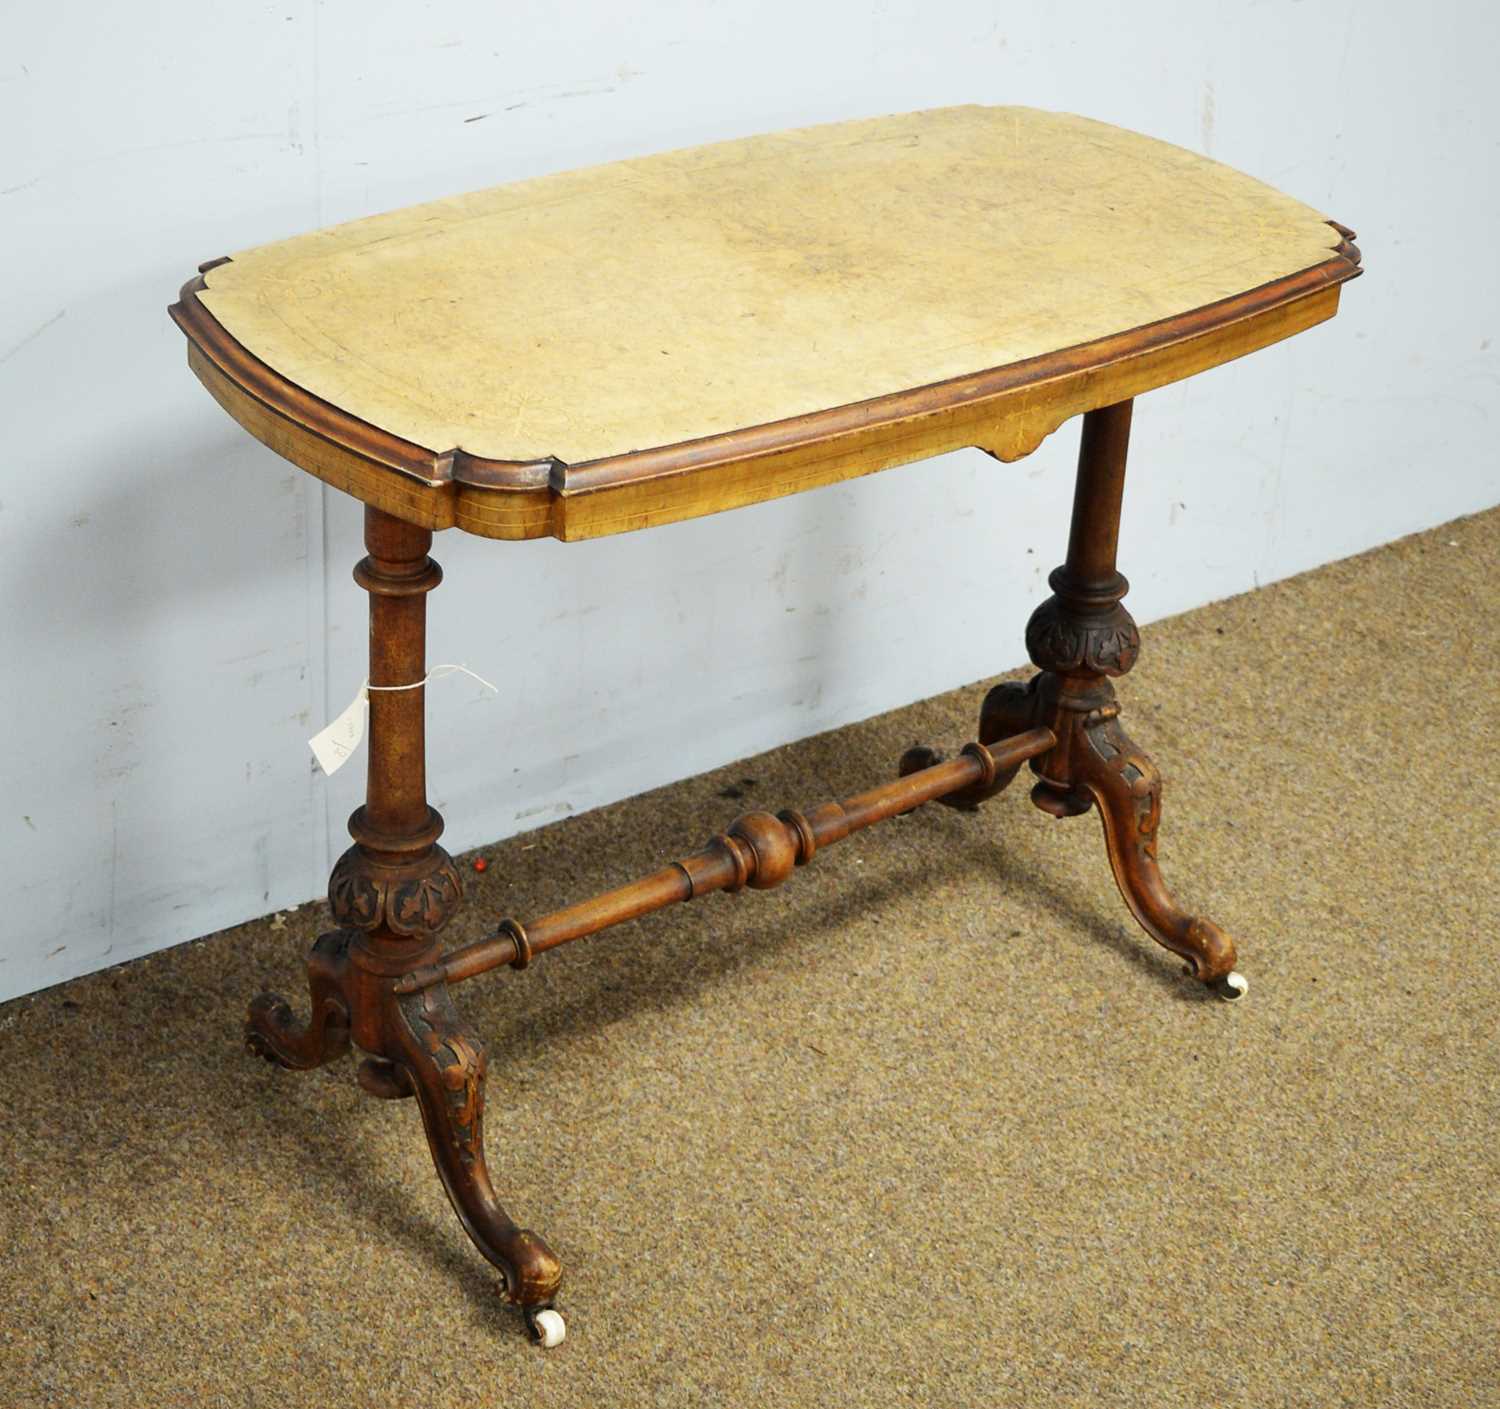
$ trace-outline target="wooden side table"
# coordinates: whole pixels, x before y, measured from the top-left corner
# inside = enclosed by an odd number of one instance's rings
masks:
[[[1130,670],[1140,645],[1115,557],[1133,397],[1275,342],[1330,318],[1360,261],[1349,230],[1244,175],[1177,148],[1081,118],[1022,109],[965,107],[807,129],[558,174],[362,220],[206,263],[172,308],[196,375],[232,417],[281,456],[366,503],[366,556],[354,570],[370,597],[370,686],[411,687],[425,678],[425,598],[442,577],[428,553],[433,531],[455,527],[495,539],[599,537],[733,508],[972,445],[1012,462],[1076,414],[1083,428],[1067,556],[1025,632],[1037,676],[986,696],[975,740],[951,759],[912,749],[894,779],[841,803],[741,817],[699,850],[634,883],[530,921],[503,918],[490,938],[444,954],[437,938],[463,891],[425,792],[423,689],[376,689],[369,702],[368,792],[329,883],[335,927],[310,956],[311,1015],[304,1024],[278,996],[256,998],[247,1025],[251,1049],[289,1068],[309,1069],[358,1047],[360,1085],[377,1097],[416,1097],[439,1174],[462,1224],[544,1344],[562,1339],[559,1260],[540,1237],[515,1225],[495,1197],[482,1146],[485,1049],[463,1026],[450,995],[454,984],[504,964],[521,970],[549,948],[711,891],[772,887],[851,832],[932,801],[974,809],[1031,764],[1034,803],[1059,818],[1098,808],[1119,891],[1142,927],[1223,998],[1244,992],[1230,936],[1175,904],[1157,868],[1160,774],[1120,727],[1112,679]]]

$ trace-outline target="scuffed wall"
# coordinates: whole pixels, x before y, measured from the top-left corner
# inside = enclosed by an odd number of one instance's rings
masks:
[[[362,782],[357,762],[329,781],[314,775],[304,739],[343,705],[363,675],[364,601],[347,574],[360,553],[358,507],[294,471],[241,433],[196,385],[163,307],[199,261],[269,239],[482,184],[765,129],[957,102],[1016,102],[1080,112],[1183,144],[1250,171],[1359,229],[1368,269],[1331,326],[1142,400],[1120,554],[1142,622],[1281,577],[1500,500],[1492,423],[1500,396],[1495,264],[1467,250],[1496,224],[1497,11],[1471,4],[1337,9],[1278,1],[1236,10],[1232,26],[1204,7],[1160,3],[1014,8],[950,0],[627,7],[457,3],[439,7],[304,0],[212,11],[166,0],[154,7],[32,7],[13,16],[0,57],[0,572],[3,576],[0,997],[28,991],[319,894]],[[1074,430],[1068,427],[1032,458],[1007,468],[971,452],[727,516],[600,543],[504,545],[440,536],[447,583],[432,597],[431,660],[465,662],[503,686],[497,700],[460,676],[430,691],[432,789],[457,850],[1018,665],[1023,624],[1063,546]]]

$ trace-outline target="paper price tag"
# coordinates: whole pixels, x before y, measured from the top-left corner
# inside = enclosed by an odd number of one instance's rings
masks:
[[[339,769],[360,745],[364,736],[368,707],[367,689],[362,685],[353,700],[340,715],[309,741],[309,745],[324,775],[331,775]]]
[[[365,682],[347,708],[332,722],[308,742],[324,775],[332,775],[362,743],[368,715],[369,691],[395,692],[421,688],[430,680],[441,678],[452,673],[464,673],[493,693],[498,693],[498,688],[463,664],[445,664],[434,667],[423,679],[409,684],[372,686]]]

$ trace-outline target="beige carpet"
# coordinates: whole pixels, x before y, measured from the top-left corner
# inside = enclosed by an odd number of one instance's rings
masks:
[[[445,1205],[411,1106],[364,1097],[348,1060],[314,1074],[281,1073],[244,1054],[238,1033],[246,999],[267,981],[301,1004],[300,955],[323,919],[319,908],[252,924],[1,1007],[0,1406],[581,1405],[1489,1406],[1500,1403],[1500,1086],[1495,964],[1500,917],[1500,730],[1497,726],[1500,510],[1154,627],[1123,693],[1127,722],[1167,775],[1162,860],[1181,895],[1237,934],[1252,993],[1235,1008],[1206,998],[1131,924],[1111,884],[1096,820],[1052,821],[1016,786],[975,817],[931,807],[827,851],[778,892],[706,899],[466,985],[458,997],[491,1052],[489,1156],[507,1203],[565,1257],[569,1341],[548,1354],[532,1349]],[[965,741],[983,688],[976,686],[494,846],[457,941],[505,910],[526,917],[631,876],[700,843],[740,810],[842,797],[886,776],[908,743]]]

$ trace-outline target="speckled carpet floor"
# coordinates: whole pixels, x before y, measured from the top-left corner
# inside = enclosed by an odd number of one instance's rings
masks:
[[[1180,896],[1237,934],[1251,995],[1234,1008],[1205,997],[1130,923],[1110,880],[1096,820],[1045,818],[1017,785],[975,817],[931,807],[831,849],[777,892],[707,899],[464,986],[458,998],[490,1050],[489,1158],[506,1203],[564,1256],[567,1344],[533,1350],[444,1202],[410,1103],[373,1101],[355,1086],[351,1060],[309,1075],[280,1072],[244,1054],[238,1034],[246,999],[267,982],[302,1004],[301,955],[323,919],[319,906],[258,922],[0,1007],[0,1406],[675,1406],[682,1405],[1492,1406],[1500,1403],[1500,1042],[1495,975],[1500,849],[1500,510],[1152,627],[1139,666],[1122,685],[1126,722],[1167,775],[1161,859]],[[739,811],[847,796],[888,773],[907,744],[970,738],[978,685],[494,846],[455,941],[480,934],[486,913],[534,914],[625,879],[695,846]]]

